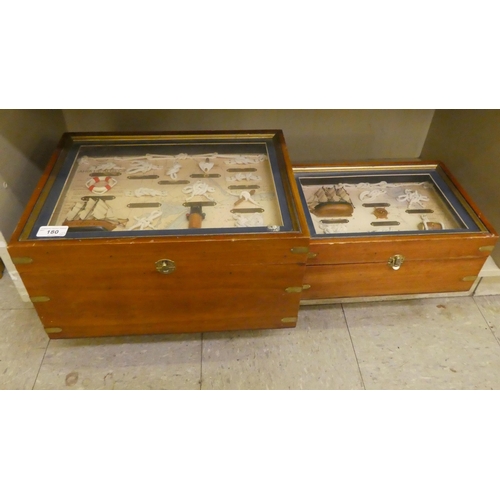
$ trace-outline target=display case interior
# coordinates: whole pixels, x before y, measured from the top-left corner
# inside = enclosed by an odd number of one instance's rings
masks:
[[[475,232],[487,230],[458,191],[449,181],[440,167],[415,167],[403,168],[361,170],[309,171],[302,170],[296,174],[312,237],[330,237],[336,234],[347,236],[398,234],[469,232]]]
[[[164,136],[160,139],[139,137],[124,139],[73,136],[72,141],[56,163],[44,195],[34,212],[35,216],[20,238],[31,240],[45,237],[86,238],[137,236],[142,233],[162,235],[249,233],[292,230],[292,223],[281,178],[280,164],[272,137],[243,136],[239,137],[219,135],[216,139],[192,135],[188,137]]]

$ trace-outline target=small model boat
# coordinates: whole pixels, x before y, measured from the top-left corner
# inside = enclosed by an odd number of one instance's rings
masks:
[[[354,208],[350,198],[344,187],[340,186],[326,187],[324,186],[317,190],[308,202],[308,206],[311,213],[319,217],[330,217],[351,216]]]
[[[89,198],[88,200],[77,202],[67,215],[63,225],[75,230],[78,228],[85,230],[105,230],[111,231],[121,225],[125,225],[129,220],[116,218],[112,209],[105,201],[101,199]]]

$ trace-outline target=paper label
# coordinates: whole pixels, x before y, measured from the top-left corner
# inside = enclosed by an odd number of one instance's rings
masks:
[[[39,237],[62,237],[66,235],[68,228],[68,226],[41,226],[37,232],[36,236]]]

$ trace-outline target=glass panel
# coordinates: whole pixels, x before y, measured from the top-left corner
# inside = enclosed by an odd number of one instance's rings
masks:
[[[68,227],[67,237],[95,237],[113,235],[137,235],[141,233],[170,234],[208,234],[290,230],[291,226],[282,179],[283,166],[272,139],[257,140],[174,140],[170,142],[144,144],[139,141],[110,143],[109,139],[101,144],[97,141],[84,145],[75,144],[65,152],[65,158],[58,167],[55,180],[30,237],[36,236],[37,228],[48,226]]]
[[[389,174],[357,175],[298,175],[302,198],[313,233],[318,235],[405,232],[403,233],[457,231],[472,229],[478,229],[445,183],[433,172],[424,174],[410,173],[394,175]]]

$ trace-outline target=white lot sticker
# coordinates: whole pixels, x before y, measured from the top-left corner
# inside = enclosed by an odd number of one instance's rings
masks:
[[[39,237],[62,237],[66,235],[68,228],[68,226],[41,226],[37,232],[36,236]]]

